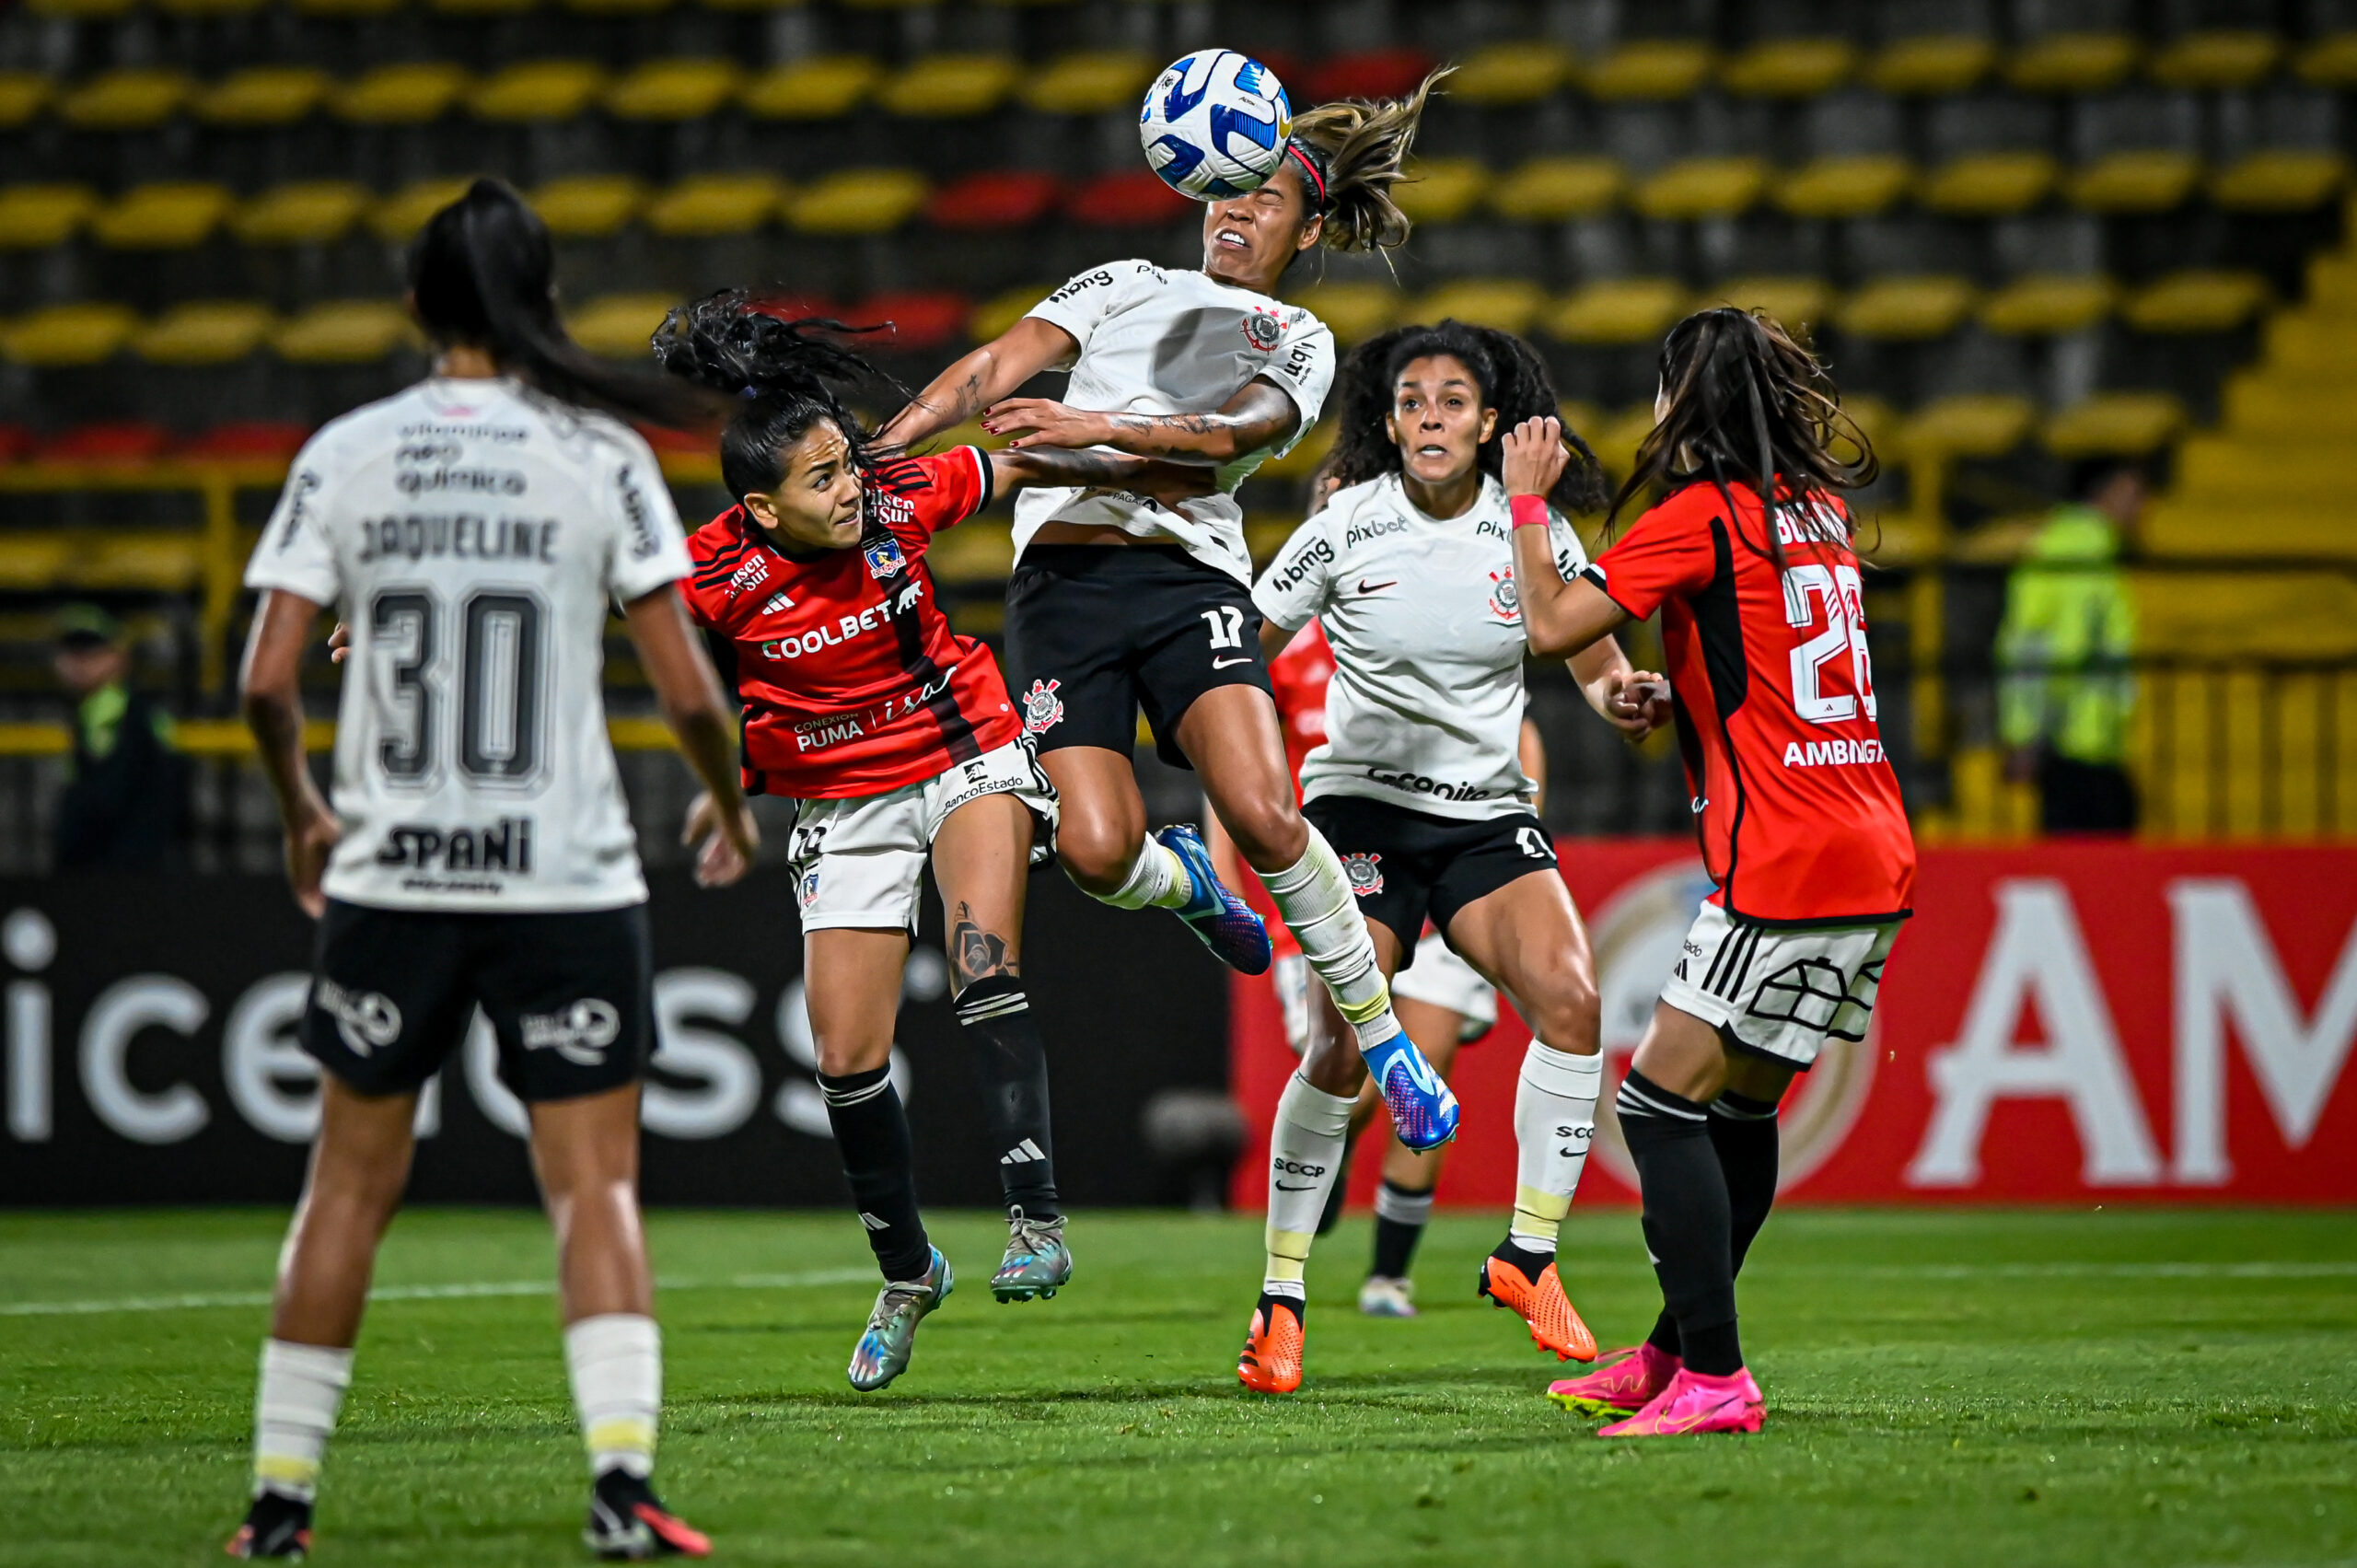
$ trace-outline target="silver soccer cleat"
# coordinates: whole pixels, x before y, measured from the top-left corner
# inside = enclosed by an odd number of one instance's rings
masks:
[[[1002,1262],[991,1282],[992,1291],[1000,1303],[1052,1297],[1072,1278],[1073,1258],[1063,1240],[1064,1217],[1042,1221],[1028,1217],[1018,1207],[1009,1214],[1010,1236]]]
[[[932,1264],[922,1280],[888,1283],[879,1293],[866,1326],[855,1346],[847,1375],[852,1386],[864,1392],[884,1388],[908,1368],[917,1325],[953,1293],[954,1274],[946,1259],[936,1248],[932,1250]]]

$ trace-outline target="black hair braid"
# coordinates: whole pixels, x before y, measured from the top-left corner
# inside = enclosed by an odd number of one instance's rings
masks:
[[[1449,319],[1435,325],[1413,325],[1392,330],[1363,343],[1346,360],[1341,424],[1334,450],[1324,469],[1347,486],[1403,470],[1403,458],[1387,428],[1399,376],[1416,359],[1443,354],[1457,358],[1474,377],[1484,407],[1497,412],[1492,436],[1480,447],[1476,459],[1482,472],[1494,478],[1502,476],[1504,436],[1526,420],[1560,415],[1560,403],[1546,363],[1526,341],[1509,333]],[[1581,436],[1566,424],[1563,434],[1574,456],[1547,498],[1560,512],[1583,515],[1602,510],[1608,498],[1601,465]]]

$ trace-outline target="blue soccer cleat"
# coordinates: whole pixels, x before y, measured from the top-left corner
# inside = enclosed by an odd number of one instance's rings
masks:
[[[1411,1151],[1422,1152],[1454,1141],[1459,1129],[1460,1110],[1457,1098],[1403,1029],[1362,1052],[1389,1112],[1401,1144]]]
[[[945,1256],[936,1249],[931,1250],[930,1265],[924,1276],[917,1280],[888,1283],[879,1293],[870,1318],[854,1349],[848,1374],[852,1385],[862,1392],[878,1390],[895,1380],[909,1365],[918,1324],[946,1299],[954,1288],[954,1275]]]
[[[1155,830],[1153,838],[1178,856],[1190,876],[1192,892],[1189,902],[1174,911],[1223,963],[1247,976],[1268,972],[1272,961],[1271,944],[1263,920],[1240,897],[1218,880],[1208,848],[1196,828],[1189,823]]]

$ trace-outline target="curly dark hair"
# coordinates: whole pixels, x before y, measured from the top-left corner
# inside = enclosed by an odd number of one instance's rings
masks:
[[[772,312],[762,295],[738,287],[721,291],[671,310],[650,340],[655,356],[665,371],[741,400],[719,441],[723,481],[735,497],[772,491],[784,477],[783,452],[822,419],[835,424],[849,446],[853,463],[866,472],[899,454],[877,445],[874,435],[842,400],[840,389],[871,384],[890,396],[894,407],[908,400],[907,389],[841,339],[887,330],[882,327],[855,327],[827,318],[784,319]]]
[[[1723,306],[1690,315],[1670,329],[1660,354],[1659,372],[1668,401],[1666,412],[1639,446],[1630,475],[1612,500],[1608,529],[1629,504],[1656,486],[1667,492],[1702,482],[1715,485],[1734,514],[1733,484],[1751,489],[1768,506],[1780,487],[1791,495],[1858,487],[1872,482],[1880,470],[1868,438],[1840,403],[1839,393],[1820,361],[1768,316]],[[1790,515],[1794,526],[1828,542],[1848,545],[1850,535],[1829,509],[1798,506]],[[1779,532],[1768,528],[1765,548],[1782,569],[1785,556]],[[1837,442],[1855,448],[1856,459],[1844,460],[1833,449]]]
[[[1403,457],[1387,429],[1399,377],[1415,359],[1445,354],[1455,357],[1472,374],[1484,406],[1498,414],[1492,437],[1480,447],[1477,460],[1482,472],[1495,479],[1502,473],[1503,436],[1527,418],[1560,416],[1560,402],[1547,366],[1529,343],[1512,334],[1448,319],[1435,325],[1411,325],[1387,331],[1361,344],[1345,361],[1340,429],[1332,454],[1320,470],[1349,486],[1403,470]],[[1563,432],[1574,456],[1547,499],[1567,515],[1601,512],[1609,497],[1601,465],[1584,439],[1567,424]]]

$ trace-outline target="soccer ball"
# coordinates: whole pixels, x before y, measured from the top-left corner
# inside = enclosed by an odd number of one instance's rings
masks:
[[[1141,115],[1141,140],[1150,167],[1171,188],[1194,200],[1208,200],[1237,195],[1259,188],[1275,172],[1284,155],[1293,119],[1283,86],[1266,66],[1233,50],[1207,49],[1186,55],[1167,67],[1146,94]]]

